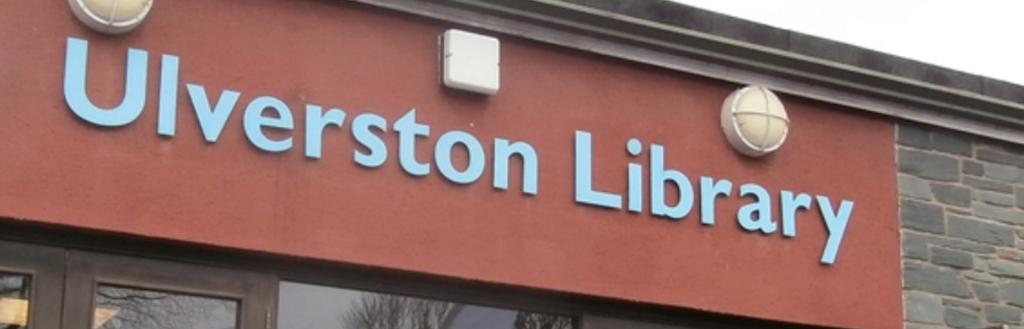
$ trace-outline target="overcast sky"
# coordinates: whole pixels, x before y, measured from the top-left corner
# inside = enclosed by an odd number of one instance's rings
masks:
[[[812,0],[671,0],[778,27],[827,38],[968,72],[1005,80],[1024,85],[1024,10],[1024,0],[858,0],[834,1]]]

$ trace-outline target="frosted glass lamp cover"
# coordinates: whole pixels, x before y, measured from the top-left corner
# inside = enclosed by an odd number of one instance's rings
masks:
[[[743,154],[754,157],[760,157],[775,151],[785,142],[790,126],[790,122],[786,111],[780,99],[772,92],[765,87],[757,86],[749,86],[740,89],[730,94],[724,103],[721,110],[721,124],[728,141],[735,149]]]
[[[118,34],[125,33],[134,29],[144,20],[152,7],[154,0],[68,0],[70,6],[76,17],[87,26],[97,31],[110,34]]]

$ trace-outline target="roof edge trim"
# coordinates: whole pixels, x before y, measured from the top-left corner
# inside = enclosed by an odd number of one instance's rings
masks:
[[[1024,145],[1024,104],[980,94],[969,90],[950,87],[733,39],[558,0],[352,0],[361,3],[570,48],[740,84],[761,84],[778,91],[897,118],[936,126],[1012,143]]]

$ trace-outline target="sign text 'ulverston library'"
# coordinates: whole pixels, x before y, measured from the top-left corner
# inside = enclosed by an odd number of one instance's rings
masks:
[[[625,164],[628,179],[625,191],[602,191],[595,189],[592,152],[593,134],[583,130],[576,130],[568,136],[574,139],[575,203],[637,213],[648,211],[653,216],[670,220],[684,220],[699,206],[699,223],[710,228],[722,219],[716,217],[716,200],[734,196],[751,200],[736,211],[735,219],[742,230],[771,236],[779,232],[786,238],[797,237],[797,218],[802,210],[817,208],[828,234],[820,260],[824,264],[834,264],[854,208],[854,202],[842,199],[836,208],[828,196],[794,192],[786,190],[771,193],[761,185],[752,182],[736,184],[727,179],[704,176],[691,180],[683,171],[666,167],[664,146],[652,143],[645,148],[640,139],[632,138],[624,142],[627,153],[638,161]],[[324,129],[348,129],[358,145],[351,153],[354,162],[365,168],[377,168],[389,161],[397,161],[403,171],[412,176],[428,176],[434,169],[447,180],[456,184],[476,184],[488,169],[492,171],[492,186],[499,190],[509,190],[510,166],[521,163],[521,193],[538,198],[542,160],[528,141],[493,138],[490,157],[479,139],[467,131],[453,130],[440,133],[434,143],[432,161],[422,161],[416,153],[417,145],[435,134],[430,125],[421,121],[415,108],[393,121],[372,112],[350,113],[340,108],[328,108],[312,104],[305,104],[303,145],[299,146],[307,158],[320,159],[323,153],[322,142]],[[140,49],[128,49],[124,98],[115,108],[100,108],[91,102],[86,92],[88,41],[68,37],[64,81],[64,97],[71,111],[79,118],[91,124],[104,127],[126,126],[136,121],[147,106],[148,52]],[[281,99],[271,96],[248,97],[241,115],[245,135],[254,147],[266,152],[276,153],[288,151],[296,147],[292,133],[296,125],[292,111]],[[242,96],[240,92],[229,90],[211,93],[202,84],[188,83],[184,86],[203,137],[207,143],[216,143],[228,120],[236,111]],[[180,80],[179,72],[180,58],[173,55],[162,55],[160,65],[157,134],[170,138],[176,134]],[[451,155],[457,148],[466,151],[465,165],[457,165]],[[388,148],[383,136],[394,133],[398,139],[397,151]],[[666,199],[666,187],[678,189],[679,197],[672,202]],[[778,198],[780,221],[773,218],[773,196]],[[269,137],[265,130],[278,132]]]

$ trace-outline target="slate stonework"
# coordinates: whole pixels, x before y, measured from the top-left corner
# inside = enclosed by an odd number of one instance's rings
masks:
[[[990,141],[964,134],[913,124],[901,123],[897,129],[897,153],[904,278],[904,312],[906,328],[1006,328],[1024,329],[1024,225],[1024,148]]]

